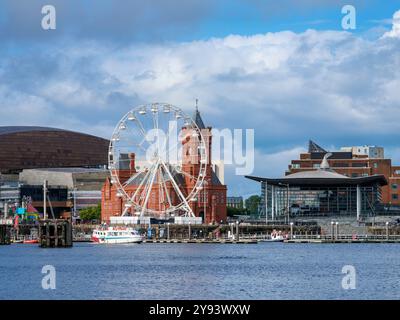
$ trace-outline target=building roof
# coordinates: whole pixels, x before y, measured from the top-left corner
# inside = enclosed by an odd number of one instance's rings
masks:
[[[313,171],[308,171],[304,172],[299,172],[299,176],[297,173],[281,178],[274,179],[252,176],[245,176],[246,178],[260,182],[265,182],[272,185],[281,186],[285,187],[286,185],[293,186],[319,187],[328,186],[340,186],[363,185],[371,185],[378,184],[382,186],[387,185],[387,181],[384,175],[376,175],[361,177],[350,178],[346,176],[338,175],[336,176],[330,173],[324,173],[318,172],[314,174],[310,173]]]
[[[184,175],[173,170],[172,166],[168,165],[166,166],[168,166],[171,173],[178,185],[183,185],[185,184],[185,180]],[[147,170],[146,172],[142,172],[138,173],[138,175],[127,184],[130,186],[132,186],[139,185],[145,177]],[[170,178],[168,174],[164,171],[162,177],[165,182],[170,181]]]
[[[65,130],[54,128],[47,127],[31,126],[0,126],[0,135],[6,134],[10,134],[22,132],[39,131],[65,131]]]
[[[315,143],[314,141],[310,140],[309,141],[308,153],[327,153],[327,151]]]
[[[206,128],[202,119],[199,111],[197,105],[194,113],[193,118],[193,119],[196,124],[200,130]]]
[[[317,179],[315,178],[322,179],[348,179],[350,178],[346,176],[338,173],[331,170],[323,170],[320,169],[316,170],[311,170],[298,172],[285,176],[286,179]]]
[[[78,173],[99,173],[108,172],[108,170],[107,169],[93,168],[70,167],[66,167],[68,168],[42,168],[28,169],[24,169],[24,171],[40,171],[45,172],[64,173],[73,173],[71,174]]]
[[[57,128],[48,127],[34,126],[0,126],[0,135],[13,134],[17,133],[30,132],[69,132],[76,133],[81,135],[92,136],[92,135],[84,133],[68,130]],[[97,137],[96,138],[102,139],[104,138]]]

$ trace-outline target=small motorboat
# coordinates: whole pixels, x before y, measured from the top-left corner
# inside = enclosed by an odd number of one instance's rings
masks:
[[[126,227],[101,227],[94,230],[92,234],[91,241],[96,243],[105,244],[119,244],[136,243],[140,243],[143,241],[143,237],[139,233],[138,231],[132,228]]]
[[[31,239],[29,240],[25,240],[21,243],[26,244],[37,244],[39,243],[38,239]]]

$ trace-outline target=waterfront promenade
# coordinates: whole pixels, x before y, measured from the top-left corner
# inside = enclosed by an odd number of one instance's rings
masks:
[[[382,243],[400,243],[400,226],[397,222],[396,217],[377,217],[370,221],[357,222],[353,217],[327,217],[310,220],[294,220],[289,223],[282,221],[247,221],[235,222],[219,225],[206,224],[198,225],[158,224],[152,224],[149,229],[149,225],[132,225],[131,227],[137,228],[143,236],[145,243],[169,243],[173,244],[184,243],[204,244],[208,243],[223,244],[254,244],[260,242],[271,241],[271,234],[278,233],[282,235],[285,243]],[[11,231],[11,242],[22,242],[26,240],[33,240],[37,234],[35,225],[21,225],[18,232]],[[78,224],[73,226],[73,242],[89,242],[92,232],[96,225],[86,224]]]

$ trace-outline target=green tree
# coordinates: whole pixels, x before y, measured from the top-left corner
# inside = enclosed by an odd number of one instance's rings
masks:
[[[248,214],[247,210],[243,208],[239,208],[227,207],[227,214],[230,218],[231,217],[239,215],[246,215]]]
[[[100,220],[101,218],[101,205],[100,202],[97,206],[84,208],[85,209],[80,210],[79,215],[80,213],[80,218],[85,221],[92,220]]]
[[[259,205],[261,200],[261,197],[257,195],[252,195],[254,196],[250,196],[245,202],[246,204],[246,208],[250,214],[257,214],[258,212]]]

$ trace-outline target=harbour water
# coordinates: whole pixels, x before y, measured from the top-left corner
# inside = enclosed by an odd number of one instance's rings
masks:
[[[256,245],[184,244],[98,245],[87,243],[76,243],[73,248],[61,249],[42,249],[35,245],[12,245],[0,247],[0,299],[230,299],[400,299],[400,257],[398,244],[302,244],[260,243]],[[56,290],[43,290],[41,283],[44,276],[41,272],[44,265],[53,265],[56,270]],[[346,265],[353,265],[356,271],[356,289],[344,290],[342,286],[342,268]]]

